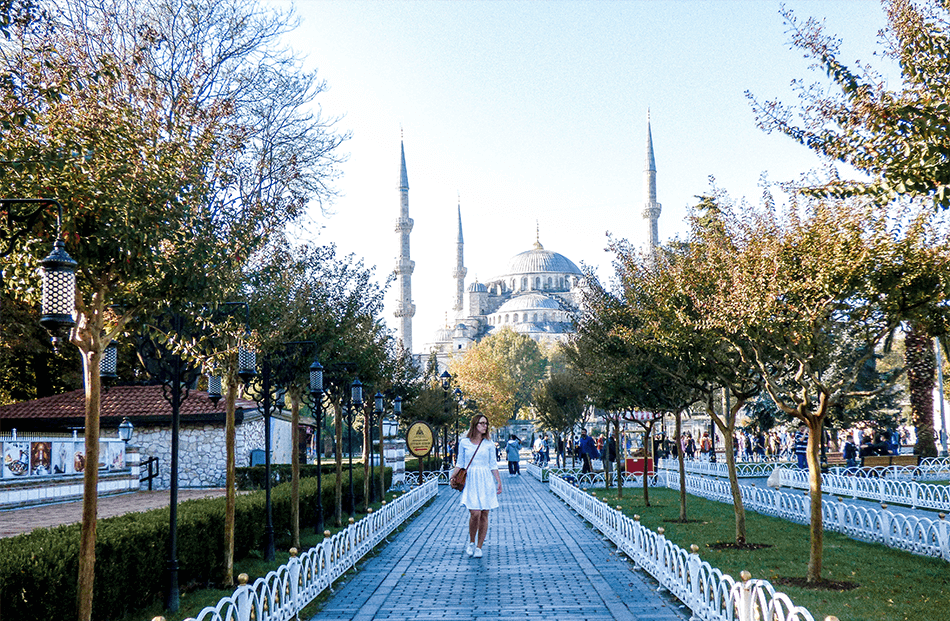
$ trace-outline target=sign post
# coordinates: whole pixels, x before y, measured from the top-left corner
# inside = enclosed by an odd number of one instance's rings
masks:
[[[406,446],[408,451],[419,460],[419,475],[418,482],[421,487],[423,481],[424,457],[430,454],[434,445],[434,434],[430,426],[426,423],[422,421],[416,421],[409,426],[406,436]]]

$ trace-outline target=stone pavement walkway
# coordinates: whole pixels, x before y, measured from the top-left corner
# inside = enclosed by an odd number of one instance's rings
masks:
[[[658,593],[655,582],[622,557],[602,537],[537,481],[528,475],[512,477],[502,474],[504,488],[499,509],[491,512],[489,533],[481,560],[466,556],[468,512],[459,506],[459,494],[444,486],[436,499],[401,532],[390,537],[391,542],[362,564],[324,605],[312,621],[427,620],[479,621],[532,619],[557,621],[608,620],[639,621],[684,621],[689,615],[667,593]]]
[[[34,528],[49,527],[80,522],[82,518],[82,501],[71,501],[45,505],[14,509],[0,510],[0,538],[13,536],[32,531]],[[97,517],[101,519],[132,512],[138,512],[168,506],[170,497],[168,489],[158,491],[143,491],[111,496],[99,497],[97,505]],[[224,489],[179,489],[179,503],[190,499],[215,497],[224,495]]]

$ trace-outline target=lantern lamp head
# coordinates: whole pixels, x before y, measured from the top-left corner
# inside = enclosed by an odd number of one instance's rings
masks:
[[[64,333],[76,325],[73,315],[75,308],[76,270],[78,263],[67,254],[63,239],[57,239],[50,253],[41,261],[42,271],[42,296],[40,325],[50,332],[55,347]]]
[[[122,421],[118,427],[118,433],[119,437],[123,442],[128,443],[132,436],[133,430],[133,425],[126,416]]]

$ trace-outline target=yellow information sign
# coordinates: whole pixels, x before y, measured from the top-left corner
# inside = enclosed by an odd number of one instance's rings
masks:
[[[416,421],[409,426],[406,436],[406,446],[408,451],[415,457],[424,457],[430,453],[434,445],[434,435],[432,429],[427,423],[420,421]]]

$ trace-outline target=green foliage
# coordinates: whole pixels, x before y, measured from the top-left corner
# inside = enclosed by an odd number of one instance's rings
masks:
[[[869,64],[856,63],[852,70],[840,60],[840,40],[825,32],[821,21],[811,17],[801,23],[790,9],[782,9],[793,46],[815,61],[813,67],[826,73],[834,92],[799,81],[792,82],[801,97],[801,109],[789,108],[776,101],[752,102],[760,126],[767,131],[779,131],[831,160],[841,161],[872,177],[867,181],[834,179],[808,189],[812,193],[835,196],[870,195],[883,204],[900,195],[928,198],[937,209],[950,208],[950,104],[950,6],[943,0],[883,0],[888,23],[881,37],[882,56],[898,63],[902,78],[896,89]],[[798,112],[799,121],[793,121],[793,112]]]
[[[532,393],[545,374],[548,363],[544,353],[536,341],[506,327],[481,340],[461,358],[453,360],[452,374],[466,396],[477,401],[479,411],[485,414],[494,428],[504,426],[520,409],[531,405]]]
[[[97,555],[93,619],[105,621],[139,610],[160,599],[164,585],[160,573],[167,559],[169,512],[166,508],[100,520],[98,524]],[[76,579],[79,548],[79,524],[37,529],[28,534],[0,540],[0,591],[4,594],[3,617],[25,619],[76,618]],[[216,584],[224,570],[224,498],[184,501],[178,508],[178,531],[179,582],[185,591]],[[264,492],[237,495],[235,557],[241,559],[262,548],[264,541]],[[290,484],[281,484],[272,489],[272,504],[275,533],[281,547],[288,547],[290,540]],[[301,524],[316,524],[316,477],[301,480]],[[322,488],[325,519],[332,515],[333,503],[332,477],[324,474]],[[361,468],[354,470],[355,507],[362,505],[363,475]],[[386,485],[391,484],[392,472],[386,469]]]

